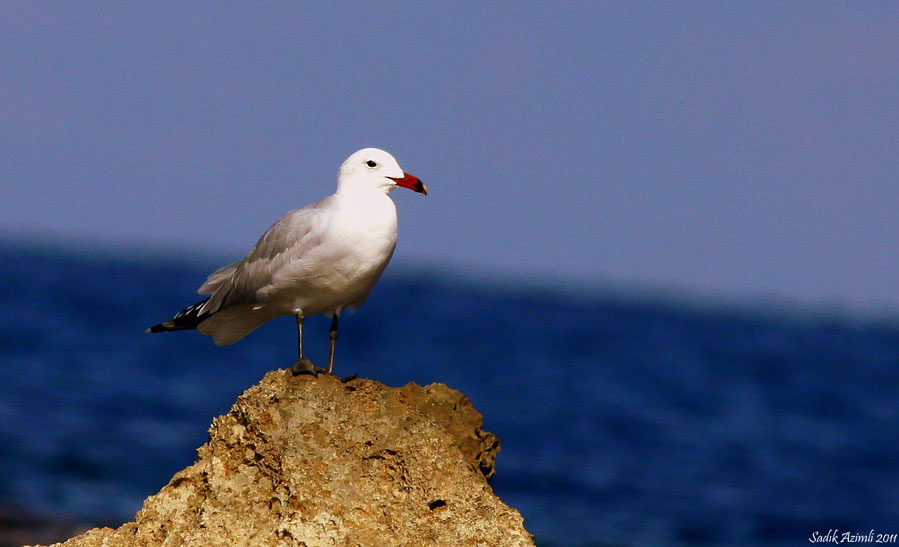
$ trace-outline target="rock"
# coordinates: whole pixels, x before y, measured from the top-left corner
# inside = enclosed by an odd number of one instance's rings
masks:
[[[297,546],[392,545],[534,545],[532,536],[524,529],[521,514],[499,501],[488,484],[500,443],[495,436],[482,430],[482,418],[464,395],[441,384],[389,388],[378,382],[361,379],[343,383],[331,376],[293,376],[287,371],[273,371],[240,396],[228,414],[213,419],[209,441],[198,449],[198,461],[175,475],[159,493],[148,498],[134,520],[115,529],[99,527],[59,545],[84,547],[207,545]]]

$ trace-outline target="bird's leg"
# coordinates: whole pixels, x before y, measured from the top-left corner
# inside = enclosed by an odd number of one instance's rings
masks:
[[[334,354],[335,356],[336,341],[338,337],[338,317],[335,313],[333,317],[330,332],[330,342],[329,363],[327,372],[332,375],[333,368]],[[352,375],[340,378],[341,383],[346,383],[357,378],[359,376],[354,373]]]
[[[330,336],[330,341],[329,362],[327,371],[330,375],[333,370],[333,364],[336,345],[336,341],[338,337],[338,314],[335,313],[332,320],[329,336]]]
[[[324,372],[324,370],[316,366],[309,360],[304,358],[303,353],[303,340],[302,333],[304,320],[304,316],[301,314],[297,314],[296,316],[298,332],[298,359],[294,366],[291,369],[294,376],[302,374],[312,374],[317,376],[319,373]]]
[[[336,314],[332,317],[332,322],[330,330],[330,342],[329,363],[327,372],[332,375],[333,368],[334,354],[335,356],[336,341],[338,337],[338,315]],[[358,375],[355,373],[349,376],[340,378],[341,383],[346,383],[357,378]]]
[[[304,320],[304,316],[298,314],[296,317],[298,333],[298,361],[304,361],[303,350],[303,333],[302,335]]]

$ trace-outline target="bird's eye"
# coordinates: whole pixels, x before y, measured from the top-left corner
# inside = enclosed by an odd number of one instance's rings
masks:
[[[368,160],[366,163],[367,166],[371,168],[373,168],[377,166],[377,164],[376,162],[372,160]]]

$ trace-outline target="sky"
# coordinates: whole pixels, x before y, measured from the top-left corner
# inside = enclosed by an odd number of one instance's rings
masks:
[[[22,2],[0,6],[0,232],[6,236],[220,257],[222,265],[240,258],[282,213],[333,193],[337,168],[351,152],[369,145],[385,149],[429,186],[429,196],[395,190],[401,227],[395,262],[576,286],[641,287],[728,298],[770,298],[807,304],[899,311],[899,2],[648,2],[493,3],[465,2],[268,3]]]

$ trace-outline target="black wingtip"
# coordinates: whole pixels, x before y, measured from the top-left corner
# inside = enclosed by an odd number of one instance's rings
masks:
[[[166,332],[176,330],[182,330],[190,327],[176,327],[172,321],[168,321],[150,327],[145,330],[146,333],[151,333]]]
[[[175,315],[173,319],[161,323],[150,327],[145,330],[146,333],[154,333],[196,329],[199,324],[204,320],[208,318],[211,314],[207,313],[199,314],[199,310],[208,299],[192,305]]]

